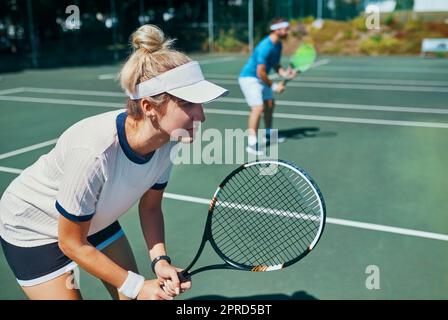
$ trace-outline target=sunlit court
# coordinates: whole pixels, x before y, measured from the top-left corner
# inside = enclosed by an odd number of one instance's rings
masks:
[[[85,265],[68,270],[70,284],[87,300],[106,300],[119,297],[139,298],[138,279],[159,280],[161,290],[177,299],[320,300],[348,299],[353,300],[448,299],[448,138],[448,8],[444,1],[407,1],[342,1],[332,0],[255,1],[251,0],[151,1],[32,1],[10,0],[0,3],[0,192],[0,233],[4,254],[0,254],[0,300],[20,300],[40,296],[31,289],[60,268],[32,268],[52,256],[41,253],[28,260],[18,247],[30,249],[53,244],[55,250],[62,250],[69,262]],[[136,92],[128,93],[123,88],[126,60],[144,45],[151,46],[155,38],[131,47],[131,35],[142,25],[156,25],[166,38],[177,38],[171,48],[184,53],[191,59],[156,73],[166,41],[142,54],[149,55],[128,76]],[[97,246],[85,238],[108,227],[107,201],[119,208],[122,196],[124,212],[115,213],[132,251],[138,272],[127,278],[128,265],[106,261],[107,246],[124,238],[120,233]],[[194,259],[208,226],[213,244],[207,243],[192,270],[221,263],[222,267],[191,275],[192,286],[176,294],[171,290],[170,265],[184,270]],[[105,121],[70,134],[63,133],[81,120],[115,111],[111,127]],[[95,159],[103,159],[93,175],[77,178],[98,162],[87,162],[76,149],[101,148]],[[282,44],[278,70],[271,55],[263,63],[262,40]],[[194,139],[190,144],[166,133],[173,128],[175,118]],[[138,174],[138,170],[155,162],[175,161],[170,170]],[[155,107],[155,100],[144,100],[162,94],[174,97],[165,114]],[[263,160],[278,164],[277,170],[254,174],[249,167],[233,172],[247,162],[266,170]],[[164,224],[164,239],[154,227],[159,195]],[[75,225],[84,230],[78,250],[69,238]],[[87,197],[99,172],[106,173],[93,199]],[[130,122],[129,104],[144,111],[134,126]],[[180,150],[169,157],[160,151],[177,139]],[[260,106],[256,135],[251,135],[251,120]],[[269,121],[266,100],[274,101],[275,107]],[[54,156],[58,174],[45,167],[53,162],[46,155]],[[215,87],[196,87],[203,77]],[[40,218],[39,211],[49,207],[48,219]],[[195,127],[184,125],[183,119],[195,120]],[[256,80],[252,88],[243,81],[249,78]],[[144,130],[155,134],[144,141]],[[127,112],[127,118],[120,127],[119,118]],[[109,126],[115,140],[105,136]],[[39,160],[42,165],[23,172]],[[66,177],[68,168],[74,169],[70,179]],[[144,189],[144,179],[154,181]],[[261,105],[256,104],[258,86]],[[151,149],[164,138],[165,144]],[[111,280],[109,289],[101,282]],[[279,29],[289,33],[283,39]],[[122,190],[112,195],[108,190]],[[83,183],[90,185],[79,191]]]

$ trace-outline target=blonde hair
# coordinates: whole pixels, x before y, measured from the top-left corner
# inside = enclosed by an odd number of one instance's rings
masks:
[[[141,83],[169,70],[191,61],[191,59],[183,53],[176,51],[171,48],[175,40],[166,38],[162,30],[156,26],[147,24],[140,27],[131,35],[131,43],[133,51],[123,66],[118,76],[122,89],[134,93],[137,84]],[[127,104],[127,114],[136,119],[141,119],[143,116],[143,111],[140,107],[139,100],[134,100],[128,99]],[[146,97],[156,109],[163,114],[162,106],[168,102],[171,96],[167,93],[163,93],[158,95],[150,97]]]

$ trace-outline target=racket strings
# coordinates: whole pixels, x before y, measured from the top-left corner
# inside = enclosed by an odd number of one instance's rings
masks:
[[[219,194],[212,218],[212,230],[213,238],[220,251],[228,258],[235,262],[246,265],[275,265],[290,261],[306,250],[316,236],[320,222],[320,212],[310,205],[318,200],[312,189],[303,178],[293,171],[282,166],[278,166],[276,176],[260,175],[261,166],[254,166],[244,169],[230,179]]]
[[[251,247],[253,256],[258,257],[262,256],[264,260],[252,260],[252,264],[257,264],[261,264],[266,261],[271,261],[272,264],[279,264],[287,258],[280,256],[278,252],[271,252],[268,258],[265,254],[271,251],[266,251],[264,247],[262,246],[255,247],[255,251],[253,246]],[[244,257],[245,253],[238,244],[240,242],[235,242],[234,239],[236,237],[230,237],[232,243],[236,243],[238,245],[234,245],[233,250],[228,252],[228,255],[233,256],[233,260],[241,260],[242,257]],[[253,223],[250,225],[246,224],[243,220],[243,223],[236,224],[239,225],[243,228],[234,228],[236,232],[243,232],[247,233],[250,228],[254,228]],[[266,226],[270,226],[273,221],[266,221],[266,219],[262,219],[262,224]],[[267,234],[271,234],[275,230],[260,230],[261,233]],[[254,240],[259,240],[254,237],[251,233],[248,233],[250,241],[251,239],[254,244]],[[243,261],[239,261],[247,264],[251,264],[247,262],[251,260],[249,256]],[[278,225],[274,223],[270,229],[278,229]],[[288,243],[289,238],[285,238],[283,243]],[[276,261],[272,260],[272,257],[277,257]],[[228,244],[229,240],[223,244],[224,246]]]
[[[304,237],[298,240],[304,242],[302,246],[307,246],[308,244],[312,242],[314,234],[314,230],[310,228],[308,223],[304,223],[300,225],[305,229],[306,229],[304,233]],[[280,196],[284,203],[288,202],[287,196],[286,195],[294,192],[293,188],[293,184],[286,184],[285,188],[288,188],[287,192],[283,193],[280,193]],[[305,217],[309,217],[310,215],[300,202],[297,202],[298,207],[300,208],[300,212],[305,212]],[[294,232],[293,227],[295,226],[292,224],[288,224],[287,227],[289,232]],[[290,178],[294,176],[294,174],[292,174],[288,177]],[[280,170],[280,174],[284,174],[284,172]],[[291,241],[291,239],[287,237],[287,241]],[[298,196],[301,197],[300,193],[297,193]],[[307,188],[303,190],[307,190],[309,188]],[[303,184],[307,184],[306,182]]]
[[[253,228],[253,225],[249,225],[247,219],[240,219],[237,221],[235,231],[240,232],[247,232],[248,228]],[[245,253],[238,244],[237,242],[232,251],[227,252],[236,259],[239,260],[244,259]],[[256,250],[252,252],[254,256],[259,256],[266,250],[261,246],[256,248]],[[273,262],[277,264],[284,260],[279,256],[275,256],[275,253],[272,253],[271,256],[266,258],[271,261],[274,257],[278,258]],[[263,220],[261,225],[270,226],[271,221],[269,221],[265,217],[261,219]],[[253,234],[249,233],[247,235],[254,243],[258,240]],[[262,233],[268,234],[274,230],[260,230],[261,234]],[[235,239],[228,239],[222,243],[224,246]],[[270,229],[278,229],[278,225],[273,223]],[[247,258],[244,262],[247,264],[248,263]]]
[[[226,255],[232,258],[232,260],[243,264],[254,265],[261,264],[262,261],[255,260],[250,257],[252,256],[247,256],[246,252],[247,246],[240,246],[241,240],[239,237],[226,236],[223,242],[220,243],[220,247],[224,248],[229,245],[233,247],[226,251]],[[248,239],[250,242],[255,243],[259,240],[253,235],[247,231],[254,227],[248,224],[248,220],[243,220],[239,223],[233,224],[234,227],[233,232],[242,233],[246,233],[246,243]],[[262,253],[264,256],[264,248],[262,247],[252,246],[251,248],[253,257],[259,257]]]
[[[291,65],[296,69],[302,72],[306,71],[312,64],[315,60],[317,55],[315,49],[311,44],[307,44],[305,43],[300,46],[294,53],[291,57],[290,62]]]
[[[249,225],[250,219],[243,219],[243,216],[239,215],[233,216],[226,216],[222,221],[225,222],[225,226],[232,228],[233,234],[227,232],[225,227],[222,226],[221,232],[218,231],[213,235],[223,248],[230,243],[234,244],[234,250],[228,252],[229,255],[234,256],[235,259],[239,259],[244,251],[240,249],[239,242],[234,240],[239,240],[239,233],[246,233],[249,228],[254,226]],[[234,198],[233,200],[231,196],[229,198],[231,204],[225,206],[229,208],[240,209],[238,204],[233,203]],[[246,234],[250,240],[255,242],[257,239],[250,233]],[[239,182],[242,186],[242,190],[239,191],[248,192],[249,190],[243,186],[246,186],[245,181],[242,185],[240,180]],[[230,190],[226,188],[224,192],[227,197],[227,191]],[[222,220],[215,220],[216,223],[221,223]],[[233,253],[240,253],[240,255],[235,256]],[[233,221],[229,221],[229,217],[235,220]],[[224,236],[223,240],[220,236]]]

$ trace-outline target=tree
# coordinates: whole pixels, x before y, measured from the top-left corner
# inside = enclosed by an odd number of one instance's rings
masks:
[[[400,10],[412,10],[414,6],[414,0],[397,0],[396,2],[396,6],[395,11]]]

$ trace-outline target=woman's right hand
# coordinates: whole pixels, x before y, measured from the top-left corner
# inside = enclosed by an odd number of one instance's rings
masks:
[[[167,293],[162,289],[161,284],[159,280],[155,279],[156,280],[146,280],[140,292],[137,297],[137,300],[173,300],[173,296],[168,293]]]

